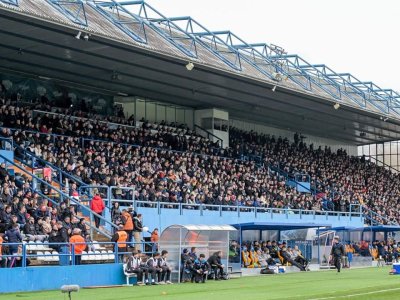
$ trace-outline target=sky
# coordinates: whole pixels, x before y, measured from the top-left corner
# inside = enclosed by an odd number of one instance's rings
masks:
[[[224,30],[230,30],[248,43],[265,43],[278,45],[282,47],[290,54],[297,54],[312,64],[325,64],[339,73],[350,73],[362,81],[372,81],[382,88],[390,88],[400,92],[400,76],[397,75],[400,70],[400,1],[396,0],[251,0],[244,1],[234,0],[147,0],[146,2],[168,17],[181,16],[191,16],[211,31]]]

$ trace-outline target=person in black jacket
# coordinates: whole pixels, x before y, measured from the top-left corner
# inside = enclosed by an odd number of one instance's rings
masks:
[[[22,239],[23,239],[20,233],[19,226],[18,224],[14,224],[11,229],[7,230],[5,233],[5,240],[12,245],[9,245],[9,251],[11,255],[18,253],[18,247],[17,243],[22,243]]]
[[[135,243],[135,248],[136,250],[140,250],[141,244],[141,233],[143,230],[142,220],[142,216],[143,215],[139,214],[137,216],[133,218],[134,227],[133,230],[134,237]]]
[[[181,266],[180,281],[183,282],[187,281],[189,280],[188,275],[192,274],[193,264],[194,262],[191,257],[188,251],[189,250],[185,248],[182,253],[181,256]]]
[[[343,256],[346,256],[345,246],[341,243],[340,244],[339,237],[337,236],[335,236],[333,240],[333,243],[330,255],[330,262],[333,258],[334,265],[337,270],[338,274],[341,270],[341,260]]]
[[[223,276],[224,270],[224,266],[221,261],[222,253],[222,251],[218,251],[213,254],[213,255],[209,257],[208,262],[208,263],[213,271],[214,277],[215,280],[219,280],[224,277]]]
[[[195,260],[193,265],[192,272],[191,282],[193,283],[195,280],[196,284],[200,282],[205,283],[205,279],[206,279],[209,272],[210,266],[208,262],[205,258],[205,254],[200,254],[199,257]]]
[[[27,223],[25,224],[24,229],[24,233],[29,240],[32,241],[36,242],[37,241],[43,242],[45,239],[46,237],[47,236],[38,231],[38,227],[33,217],[30,217]]]
[[[301,270],[302,271],[306,271],[306,268],[301,264],[292,259],[292,258],[289,252],[287,252],[287,248],[284,246],[281,251],[281,255],[284,261],[284,263],[289,263],[293,266],[295,266]]]

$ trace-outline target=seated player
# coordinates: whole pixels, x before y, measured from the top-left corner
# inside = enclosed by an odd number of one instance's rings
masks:
[[[168,251],[164,250],[161,253],[161,255],[158,261],[158,265],[162,270],[161,274],[161,278],[160,283],[168,284],[172,284],[171,279],[171,272],[172,270],[167,261]]]
[[[205,254],[200,254],[198,258],[195,260],[193,265],[192,272],[191,282],[193,283],[194,281],[197,283],[201,282],[204,283],[206,279],[209,272],[210,266],[208,262],[205,258]]]
[[[213,272],[214,279],[217,280],[223,279],[224,273],[224,266],[221,261],[222,253],[222,251],[218,251],[213,254],[213,255],[209,257],[208,262]]]
[[[247,246],[243,246],[241,254],[242,256],[242,263],[243,267],[248,268],[252,268],[252,261],[250,256],[250,252],[248,251]]]
[[[160,267],[158,262],[160,258],[160,253],[156,252],[153,256],[154,257],[150,257],[147,261],[148,271],[150,275],[151,273],[151,285],[155,285],[162,284],[161,282],[161,278],[162,268]]]
[[[141,262],[140,254],[140,250],[133,250],[131,255],[128,259],[128,260],[126,268],[126,272],[130,273],[134,273],[137,274],[137,285],[144,285],[143,280],[143,275],[144,271],[142,267],[140,266]]]
[[[307,259],[303,256],[301,251],[297,245],[295,245],[293,250],[292,251],[292,257],[294,258],[294,262],[295,261],[302,265],[303,265],[306,269],[309,263]]]
[[[282,247],[281,254],[284,260],[284,263],[288,262],[289,263],[293,266],[295,266],[301,270],[302,271],[306,271],[306,268],[304,266],[297,262],[293,260],[289,252],[288,252],[286,247]]]
[[[253,268],[257,268],[261,267],[261,264],[260,264],[258,252],[259,252],[258,248],[253,249],[255,250],[250,251],[250,254],[251,264]]]

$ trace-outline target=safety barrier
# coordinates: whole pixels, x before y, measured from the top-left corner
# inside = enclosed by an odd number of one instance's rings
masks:
[[[3,267],[11,268],[18,267],[32,267],[40,265],[61,265],[65,266],[69,265],[84,264],[115,263],[123,263],[123,256],[128,257],[132,252],[127,249],[139,248],[143,254],[150,255],[156,251],[157,247],[157,243],[147,242],[125,242],[126,247],[119,247],[122,243],[90,241],[92,242],[69,244],[71,243],[64,243],[34,242],[30,241],[19,243],[2,243],[3,250],[3,254],[1,255]],[[85,245],[87,250],[83,251],[81,255],[75,254],[75,245]],[[121,251],[121,248],[126,248],[126,251]],[[75,259],[79,256],[79,260]]]

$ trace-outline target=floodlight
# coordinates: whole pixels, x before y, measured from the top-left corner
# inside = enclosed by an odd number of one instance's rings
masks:
[[[277,85],[274,85],[272,89],[272,90],[274,93],[277,87]]]
[[[333,106],[335,110],[339,109],[340,108],[340,104],[339,103],[335,103]]]
[[[193,70],[194,66],[195,65],[191,62],[187,63],[189,64],[185,64],[187,65],[185,66],[188,71],[189,71]]]
[[[80,39],[80,38],[82,34],[82,33],[80,30],[77,35],[75,37],[76,39]]]

